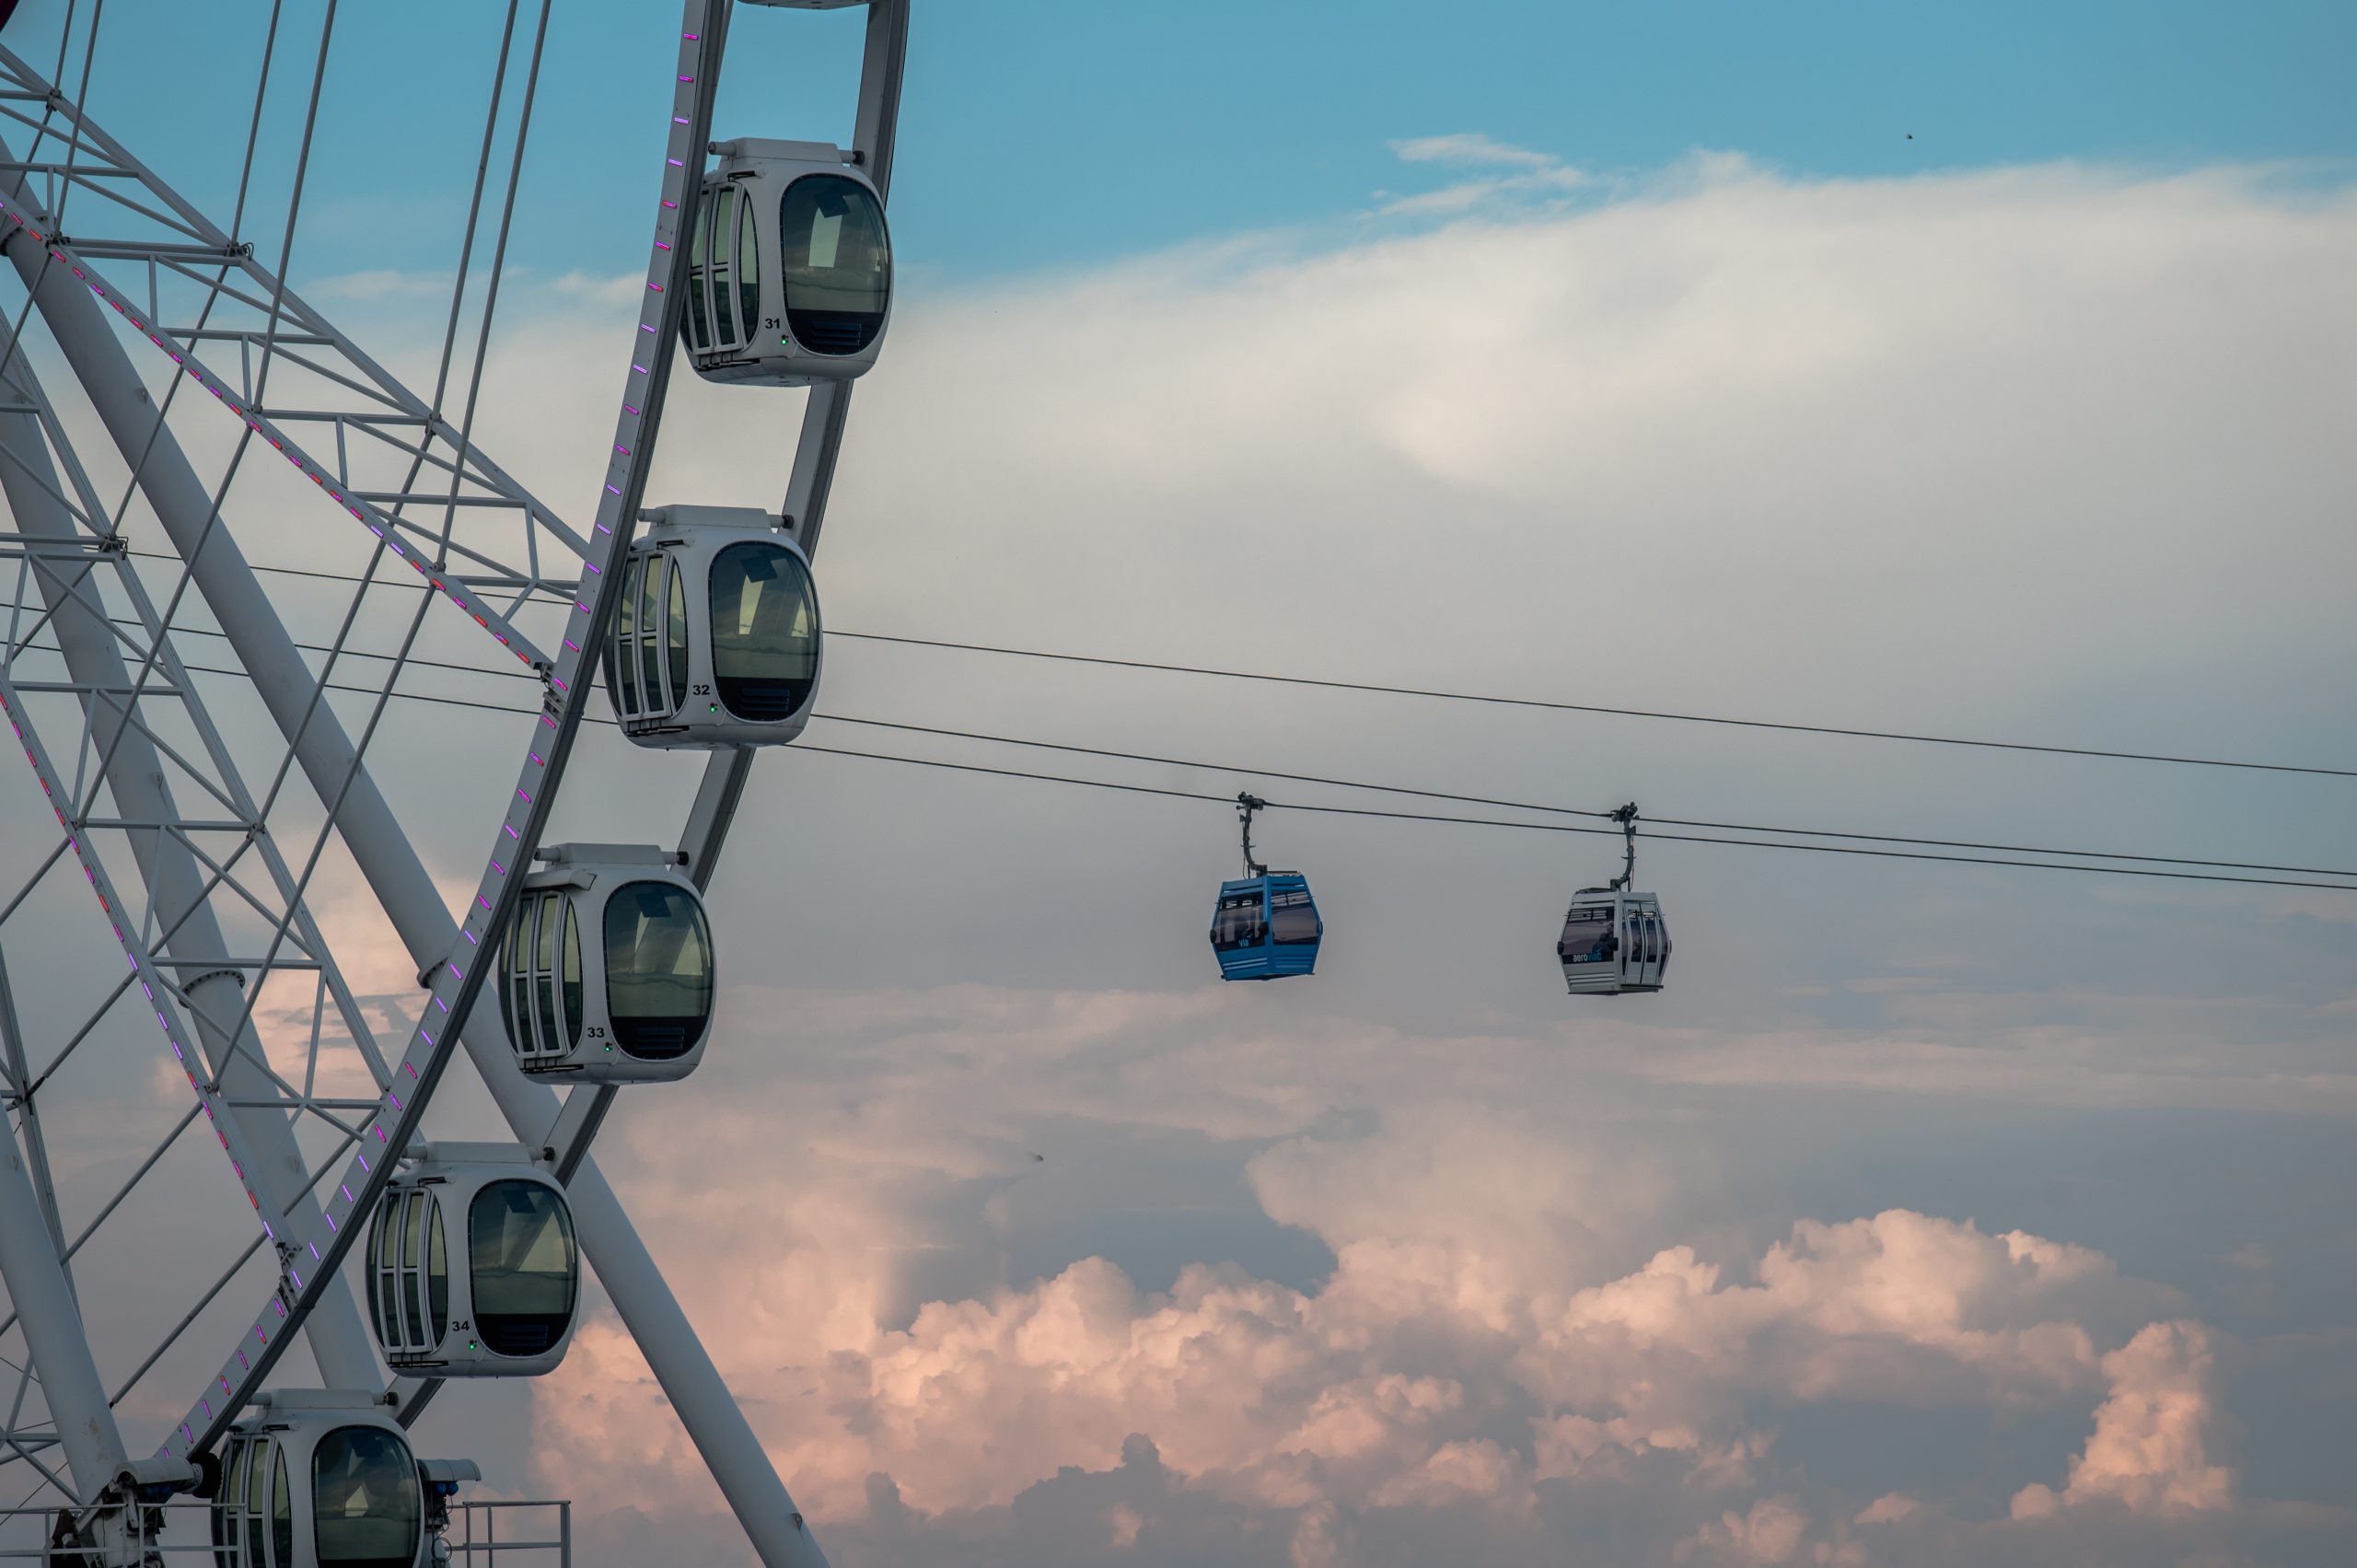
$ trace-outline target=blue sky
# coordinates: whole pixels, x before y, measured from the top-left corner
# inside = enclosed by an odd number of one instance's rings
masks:
[[[924,8],[912,44],[895,217],[902,258],[969,277],[1085,263],[1248,229],[1349,234],[1375,192],[1415,188],[1386,147],[1392,140],[1474,130],[1603,174],[1653,171],[1696,149],[1733,150],[1805,176],[1884,176],[2061,158],[2165,168],[2218,161],[2284,164],[2294,178],[2338,178],[2357,156],[2357,9],[2328,0],[2131,4],[1760,5],[1734,0],[1611,6],[1512,0],[1470,11],[1398,0],[1222,0],[1182,6],[951,0]],[[306,261],[321,273],[450,264],[502,7],[481,0],[431,0],[400,6],[343,6],[330,67]],[[633,65],[668,48],[668,7],[612,0],[571,0],[555,7],[517,243],[517,261],[552,272],[627,270],[638,219],[626,199],[661,85]],[[110,11],[91,99],[106,121],[199,191],[233,170],[269,7],[256,0]],[[860,12],[744,18],[719,126],[757,118],[818,137],[847,126]],[[274,113],[297,110],[317,36],[319,6],[289,5]],[[61,0],[30,0],[11,28],[11,46],[51,62]],[[158,75],[203,83],[220,111],[198,116],[147,87]]]
[[[1550,948],[1566,892],[1614,869],[1608,842],[1279,814],[1261,847],[1314,877],[1329,934],[1314,982],[1220,987],[1202,925],[1236,845],[1222,805],[1049,789],[817,755],[764,755],[713,897],[726,1033],[692,1081],[624,1098],[599,1151],[836,1562],[1331,1565],[1558,1562],[1570,1538],[1627,1563],[2346,1562],[2351,1512],[2357,913],[2349,898],[1650,844],[1640,862],[1678,933],[1677,984],[1628,1005],[1567,1006]],[[920,0],[892,206],[902,273],[889,346],[856,400],[822,561],[830,626],[1779,718],[2357,766],[2351,427],[2357,424],[2357,8],[2340,5],[1622,6]],[[824,712],[1660,815],[2357,866],[2347,781],[1921,749],[1014,664],[834,640]],[[561,0],[479,437],[565,516],[595,496],[619,377],[641,249],[674,6]],[[412,385],[430,377],[501,7],[344,3],[293,277]],[[604,1560],[738,1561],[736,1539],[626,1342],[600,1318],[552,1379],[446,1393],[430,1435],[514,1488],[574,1496]],[[92,97],[101,120],[216,214],[227,209],[265,4],[111,7]],[[371,762],[438,876],[470,881],[516,736],[505,714],[396,705]],[[741,10],[718,133],[829,136],[847,122],[858,17]],[[799,394],[715,389],[678,378],[651,500],[773,504]],[[668,837],[700,765],[597,731],[584,741],[554,830],[585,842]],[[168,1113],[139,1040],[51,1094],[61,1140],[119,1158],[117,1125]],[[332,865],[317,901],[355,986],[392,1028],[415,972]],[[368,540],[255,482],[232,521],[257,559],[348,568]],[[294,0],[250,233],[271,253],[320,0]],[[808,740],[1027,768],[1039,757],[819,724]],[[155,1255],[128,1245],[82,1274],[126,1318]],[[342,604],[314,580],[271,581],[297,633],[331,633]],[[67,972],[67,937],[7,926],[16,972]],[[1105,766],[1126,782],[1232,794],[1224,769]],[[474,628],[437,610],[422,651],[473,660]],[[512,701],[508,681],[439,670],[419,690]],[[197,1225],[157,1211],[147,1241],[192,1255]],[[29,0],[8,40],[39,40],[63,7]],[[459,1094],[435,1135],[493,1134]]]

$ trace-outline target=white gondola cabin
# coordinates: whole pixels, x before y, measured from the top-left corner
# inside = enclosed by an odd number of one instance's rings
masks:
[[[256,1415],[238,1423],[224,1441],[220,1478],[209,1508],[215,1568],[425,1568],[431,1537],[447,1515],[447,1496],[456,1484],[443,1480],[430,1491],[404,1434],[380,1400],[365,1393],[273,1392]],[[474,1466],[461,1462],[433,1466],[438,1476],[473,1476]]]
[[[388,1362],[399,1372],[443,1377],[538,1376],[560,1365],[574,1331],[579,1292],[579,1260],[568,1207],[560,1186],[518,1146],[493,1144],[428,1144],[390,1183],[377,1213],[365,1252],[369,1317]]]
[[[744,139],[712,144],[719,161],[704,177],[691,241],[690,282],[681,327],[691,363],[700,375],[715,382],[797,387],[855,378],[873,366],[888,322],[893,285],[890,248],[882,199],[865,173],[832,144]]]
[[[1604,815],[1622,828],[1626,856],[1621,875],[1606,887],[1582,889],[1573,899],[1555,947],[1570,993],[1610,995],[1652,993],[1663,988],[1672,944],[1655,894],[1632,891],[1639,807],[1632,802]]]
[[[1614,994],[1657,992],[1663,988],[1672,943],[1655,894],[1603,889],[1585,890],[1573,898],[1556,947],[1569,992],[1574,994]]]
[[[702,901],[675,853],[648,846],[568,843],[540,852],[549,866],[529,876],[502,948],[501,1012],[519,1064],[525,1072],[597,1083],[668,1082],[686,1077],[700,1062],[710,1031],[715,992],[714,949]]]
[[[629,552],[603,662],[608,696],[624,735],[640,746],[676,749],[784,743],[802,733],[816,700],[823,653],[819,610],[807,555],[779,516],[753,508],[674,505],[641,514],[650,527]]]

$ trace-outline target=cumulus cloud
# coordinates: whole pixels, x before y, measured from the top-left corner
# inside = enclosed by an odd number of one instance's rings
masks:
[[[744,1208],[770,1215],[776,1249],[749,1266],[717,1238],[727,1224],[686,1201],[651,1215],[684,1263],[682,1288],[720,1312],[705,1332],[801,1505],[830,1525],[876,1521],[876,1475],[889,1476],[894,1508],[942,1522],[1014,1507],[1062,1475],[1118,1472],[1145,1438],[1167,1484],[1283,1519],[1296,1559],[1337,1562],[1358,1520],[1469,1509],[1509,1529],[1557,1485],[1677,1494],[1687,1553],[1697,1561],[1783,1562],[1798,1551],[1810,1526],[1773,1454],[1772,1408],[1796,1401],[2008,1411],[2115,1408],[2128,1387],[2159,1388],[2145,1311],[2166,1297],[2084,1248],[1899,1209],[1840,1223],[1804,1221],[1759,1253],[1709,1260],[1691,1244],[1665,1248],[1625,1273],[1605,1262],[1623,1236],[1659,1222],[1656,1199],[1617,1190],[1579,1156],[1512,1132],[1485,1149],[1471,1125],[1406,1110],[1393,1126],[1281,1142],[1254,1165],[1261,1193],[1331,1248],[1336,1266],[1317,1284],[1282,1283],[1232,1265],[1183,1267],[1168,1290],[1148,1290],[1107,1259],[1086,1257],[1039,1280],[923,1302],[901,1323],[888,1317],[900,1256],[856,1238],[909,1233],[859,1197],[865,1177],[806,1165],[737,1190]],[[599,1320],[534,1398],[575,1492],[659,1516],[691,1458],[618,1328]],[[1099,1540],[1151,1541],[1150,1517],[1133,1502],[1097,1505]],[[1445,1219],[1484,1186],[1509,1200],[1444,1244]],[[2100,1439],[2082,1462],[2084,1491],[2121,1466]],[[1863,1523],[1903,1524],[1905,1501],[1857,1499]],[[2100,1431],[2142,1432],[2152,1423],[2126,1412],[2097,1418]],[[1508,1183],[1487,1174],[1498,1159],[1518,1164],[1534,1179]],[[967,1103],[970,1133],[1008,1112]],[[1846,1551],[1831,1525],[1810,1539]]]
[[[2064,1506],[2102,1499],[2116,1502],[2138,1512],[2168,1515],[2224,1508],[2233,1500],[2233,1473],[2209,1458],[2217,1421],[2214,1395],[2214,1331],[2198,1321],[2176,1320],[2151,1324],[2101,1362],[2111,1390],[2095,1414],[2095,1427],[2083,1453],[2073,1460],[2067,1484],[2059,1494],[2042,1484],[2026,1487],[2012,1500],[2015,1518],[2047,1517]]]

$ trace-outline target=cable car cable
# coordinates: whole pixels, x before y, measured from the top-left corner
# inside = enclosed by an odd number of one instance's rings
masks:
[[[2125,867],[2003,859],[1759,840],[1714,838],[1692,834],[1642,832],[1640,836],[1662,841],[1756,847],[1882,858],[1891,858],[2194,881],[2229,883],[2357,892],[2357,883],[2315,882]],[[799,742],[791,749],[1015,778],[1026,779],[1233,805],[1231,796],[893,755]],[[1620,828],[1591,828],[1562,823],[1539,823],[1327,805],[1262,801],[1264,808],[1354,817],[1622,837]]]
[[[830,629],[829,636],[1062,662],[1457,702],[1829,736],[2204,767],[2239,769],[2357,779],[2357,769],[2209,758],[1964,738],[1567,703],[1559,701],[1474,693],[1088,656]]]
[[[1614,813],[1243,766],[1229,765],[844,715],[818,714],[833,722],[1147,763],[1319,784],[1333,787],[1544,813],[1612,819]],[[1844,839],[1863,842],[1985,851],[2073,859],[2125,860],[2148,865],[2194,866],[2223,870],[2266,871],[2330,877],[2357,877],[2351,869],[2034,846],[1648,816],[1646,823],[1741,833]],[[1519,823],[1434,814],[1387,813],[1361,808],[1272,802],[1276,808],[1457,822],[1468,825],[1543,827],[1556,830],[1614,833],[1615,829],[1574,829],[1566,825]],[[1128,785],[940,761],[940,767],[1078,784],[1184,798],[1229,801],[1229,796]],[[1840,846],[1795,844],[1768,846],[1992,865],[2046,865],[2048,868],[2130,873],[2127,868],[2066,865],[1949,855],[1908,855],[1896,851],[1843,850]],[[418,692],[396,691],[391,695],[412,701],[512,714],[538,711],[507,704]],[[1644,836],[1685,842],[1759,844],[1757,839],[1714,839],[1648,831]],[[916,760],[804,743],[799,749],[908,762]],[[2223,877],[2195,879],[2288,886],[2342,887],[2338,883],[2281,882],[2270,879]],[[379,688],[329,682],[329,689],[359,695],[380,696]],[[185,663],[191,672],[238,677],[240,671]],[[611,725],[613,720],[588,715],[589,722]]]
[[[1834,737],[2165,764],[2357,779],[2357,769],[2001,740],[1638,709],[1185,665],[852,631],[830,626],[829,637],[1077,664],[1435,700]],[[308,569],[255,565],[253,570],[331,580],[358,581],[354,575]],[[177,555],[134,551],[128,553],[145,558],[178,562]],[[376,579],[391,585],[399,579]]]
[[[815,717],[833,722],[1234,774],[1240,774],[1527,811],[1616,819],[1620,813],[1521,801],[1193,761],[821,713]],[[2357,877],[2357,870],[2047,847],[1849,831],[1745,824],[1647,816],[1646,822],[1724,831],[1846,839],[1863,842],[2197,866],[2235,870],[2272,871],[2318,876]]]

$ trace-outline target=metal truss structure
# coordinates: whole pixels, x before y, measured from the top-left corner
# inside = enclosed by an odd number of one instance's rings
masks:
[[[0,1164],[0,1271],[7,1290],[0,1480],[21,1476],[17,1508],[51,1508],[94,1563],[152,1562],[160,1497],[188,1482],[265,1386],[301,1381],[300,1341],[326,1388],[367,1390],[408,1425],[438,1385],[386,1373],[343,1265],[461,1049],[513,1134],[563,1181],[582,1249],[763,1562],[804,1568],[825,1560],[591,1152],[617,1090],[580,1084],[563,1097],[518,1071],[496,1009],[476,1005],[567,767],[616,596],[608,589],[639,518],[676,353],[691,231],[735,0],[685,0],[641,307],[595,517],[572,526],[476,444],[482,372],[550,11],[510,3],[439,371],[429,392],[413,391],[288,286],[286,273],[321,89],[313,68],[293,192],[273,257],[245,239],[253,145],[227,222],[208,215],[94,121],[64,82],[0,45],[0,238],[22,296],[0,299],[0,707],[29,767],[0,792],[0,1064],[13,1137]],[[370,769],[393,693],[425,640],[459,633],[481,668],[529,671],[542,688],[503,814],[479,823],[482,870],[456,918]],[[326,643],[298,643],[284,599],[247,558],[262,519],[342,539],[354,584]],[[763,0],[817,9],[866,5],[865,51],[851,153],[881,192],[890,175],[908,0]],[[112,1228],[220,1183],[192,1153],[205,1143],[245,1207],[187,1227],[192,1242],[134,1290],[88,1272]],[[362,888],[414,966],[421,991],[395,1004],[357,991],[313,905],[328,884]],[[849,404],[848,382],[811,391],[783,507],[806,548],[816,547]],[[699,887],[714,876],[754,753],[713,752],[677,843]],[[186,1095],[158,1126],[60,1124],[78,1074],[118,1089],[164,1062]],[[258,135],[278,38],[274,17],[253,115]],[[357,679],[373,693],[357,714],[329,693]],[[500,124],[515,127],[504,180],[492,155]],[[235,673],[199,690],[226,654]]]

